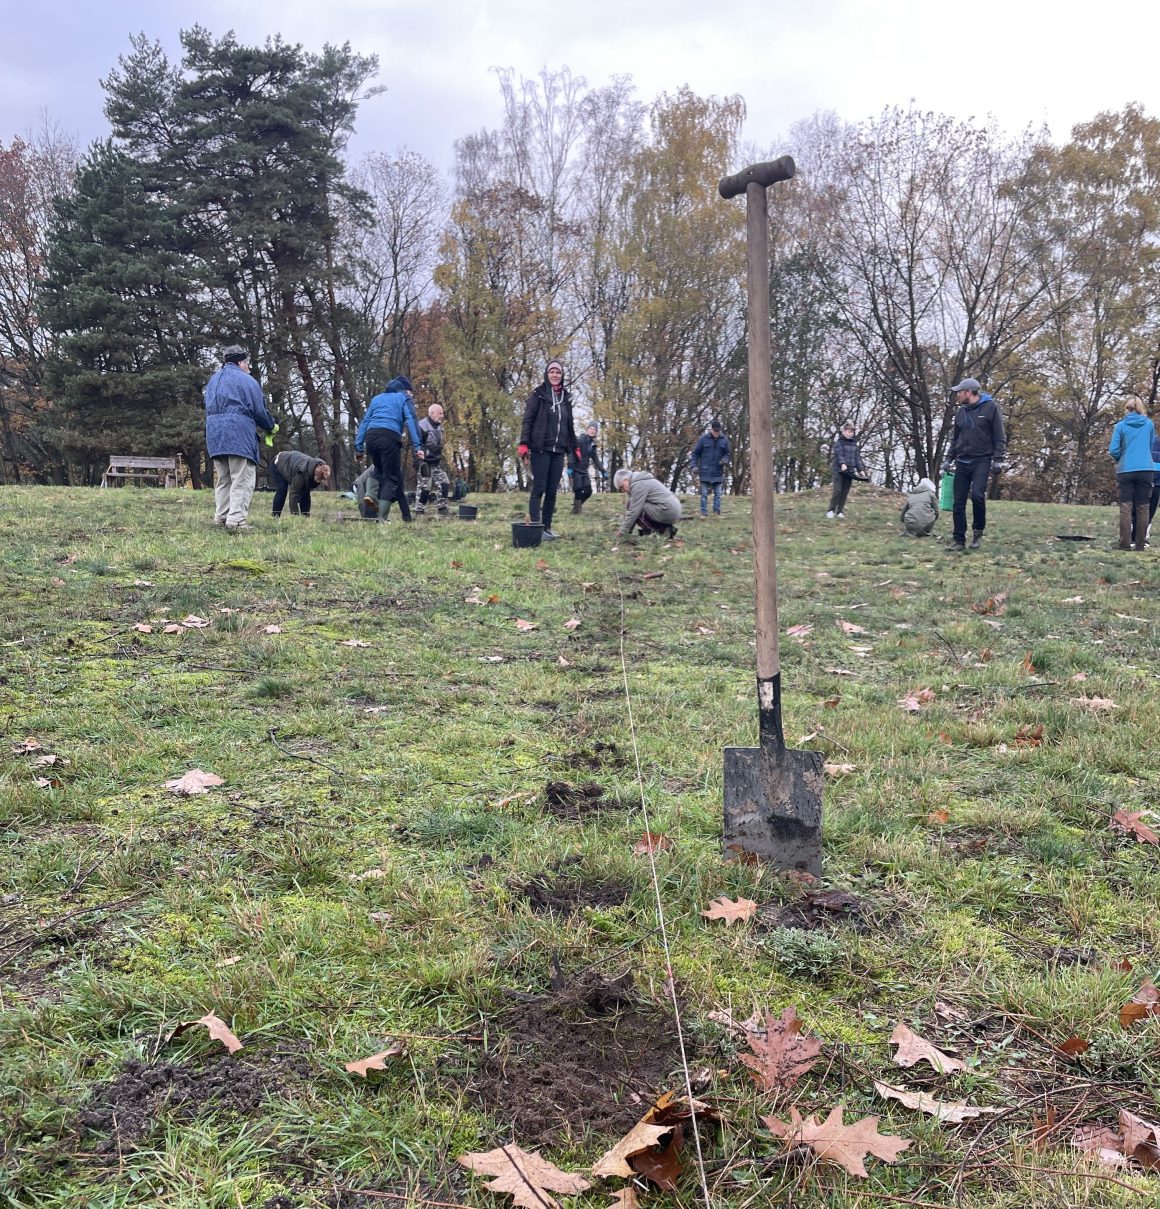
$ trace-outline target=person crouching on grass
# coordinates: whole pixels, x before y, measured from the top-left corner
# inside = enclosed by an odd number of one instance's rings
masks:
[[[274,457],[270,466],[270,477],[274,492],[272,514],[275,518],[280,517],[288,496],[291,515],[309,516],[311,511],[311,492],[315,486],[325,487],[329,484],[331,475],[329,466],[322,460],[295,450],[283,450]]]
[[[679,498],[650,474],[642,471],[633,472],[621,467],[614,476],[614,486],[617,491],[627,494],[625,516],[618,530],[618,536],[630,535],[635,525],[644,534],[658,533],[671,539],[678,537],[676,523],[683,516]]]
[[[935,485],[931,479],[923,478],[908,496],[900,514],[900,520],[904,527],[902,533],[914,537],[922,537],[931,535],[938,520],[940,510]]]

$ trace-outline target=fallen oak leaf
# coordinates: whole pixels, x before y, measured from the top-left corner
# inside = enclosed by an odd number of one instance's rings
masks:
[[[1149,811],[1130,812],[1118,808],[1114,813],[1110,821],[1111,826],[1132,836],[1139,842],[1160,845],[1160,835],[1152,828],[1140,820]]]
[[[818,1062],[821,1054],[821,1043],[819,1039],[802,1032],[802,1023],[792,1005],[783,1010],[780,1019],[767,1009],[764,1035],[750,1034],[746,1038],[753,1054],[740,1053],[737,1058],[748,1068],[755,1083],[765,1091],[791,1087]]]
[[[1137,1021],[1153,1015],[1160,1015],[1160,992],[1150,980],[1146,980],[1137,991],[1130,1001],[1120,1009],[1119,1018],[1122,1027],[1127,1028]]]
[[[874,1088],[882,1097],[895,1100],[909,1108],[923,1112],[934,1117],[939,1121],[957,1124],[980,1116],[998,1113],[1002,1110],[996,1108],[972,1106],[963,1101],[940,1101],[925,1092],[913,1092],[874,1081]]]
[[[1076,1035],[1073,1035],[1056,1047],[1054,1052],[1068,1059],[1078,1056],[1091,1048],[1091,1042]]]
[[[632,851],[634,855],[646,855],[652,853],[671,850],[674,846],[673,841],[664,834],[645,831],[640,839],[634,845]]]
[[[848,1125],[842,1124],[842,1107],[833,1108],[825,1121],[819,1123],[813,1115],[803,1119],[795,1107],[790,1107],[791,1121],[788,1125],[770,1117],[760,1118],[773,1134],[785,1139],[791,1146],[806,1145],[822,1160],[842,1167],[852,1175],[864,1178],[868,1175],[863,1161],[868,1153],[888,1162],[894,1162],[900,1153],[911,1145],[910,1141],[894,1135],[880,1135],[877,1130],[878,1116],[868,1116]]]
[[[551,1192],[573,1195],[588,1189],[592,1184],[577,1174],[564,1172],[540,1155],[539,1151],[527,1152],[512,1143],[485,1153],[477,1152],[458,1156],[456,1161],[479,1175],[494,1177],[485,1186],[493,1192],[511,1195],[514,1205],[529,1209],[559,1209],[559,1202],[551,1196]]]
[[[935,700],[935,692],[929,688],[918,689],[914,690],[902,698],[898,699],[898,705],[907,712],[917,712]]]
[[[856,771],[856,765],[848,763],[833,763],[827,762],[823,764],[824,775],[835,777],[851,774]]]
[[[786,635],[799,640],[803,639],[811,633],[814,628],[813,624],[804,623],[791,626],[786,630]]]
[[[702,916],[709,920],[723,919],[728,927],[737,921],[745,922],[753,916],[758,908],[755,901],[740,897],[736,900],[729,900],[725,895],[711,901],[708,909],[701,912]]]
[[[680,1124],[670,1126],[672,1136],[663,1148],[652,1148],[641,1151],[632,1156],[632,1167],[639,1174],[650,1180],[664,1191],[673,1192],[677,1191],[677,1182],[682,1170],[678,1155],[684,1139],[684,1129]]]
[[[839,695],[823,700],[823,708],[828,709],[837,709],[841,701],[840,693]]]
[[[153,628],[150,624],[144,623],[138,623],[132,628],[137,632],[146,634],[150,634],[153,632]]]
[[[1123,1138],[1119,1132],[1099,1123],[1089,1122],[1077,1126],[1073,1132],[1070,1143],[1072,1147],[1084,1153],[1094,1155],[1103,1165],[1111,1167],[1125,1167],[1129,1163],[1123,1152]]]
[[[1036,748],[1043,743],[1045,727],[1042,723],[1033,728],[1026,725],[1020,726],[1015,737],[1016,746]]]
[[[366,648],[370,646],[370,644],[363,640],[355,638],[343,640],[338,644],[348,647],[355,648]]]
[[[564,628],[571,631],[575,630],[582,624],[580,619],[574,617],[564,623]]]
[[[1145,1120],[1122,1108],[1119,1115],[1120,1126],[1123,1136],[1123,1153],[1146,1168],[1154,1170],[1160,1167],[1160,1127]]]
[[[205,628],[212,624],[207,620],[196,615],[191,614],[184,618],[180,624],[183,628],[196,629]]]
[[[22,741],[12,744],[11,749],[14,754],[28,754],[44,750],[45,746],[44,742],[40,739],[33,736],[28,736]]]
[[[948,1074],[958,1071],[966,1071],[967,1065],[962,1060],[949,1056],[900,1022],[895,1027],[890,1038],[890,1043],[898,1047],[894,1056],[895,1065],[906,1068],[915,1066],[918,1062],[926,1060],[938,1074]]]
[[[169,623],[164,626],[163,631],[164,633],[168,634],[183,633],[183,627],[177,623]]]
[[[226,968],[231,967],[239,963],[244,959],[242,955],[236,955],[221,960],[215,963],[215,968]]]
[[[172,779],[165,782],[165,788],[178,795],[190,796],[207,793],[210,787],[220,786],[224,783],[223,779],[214,774],[205,772],[199,769],[192,769],[178,778]]]
[[[950,817],[949,810],[944,808],[940,808],[929,812],[926,817],[927,823],[931,825],[939,825],[947,823]]]
[[[1088,678],[1088,673],[1081,671],[1074,674],[1070,679],[1074,682],[1085,682]]]
[[[647,1117],[637,1123],[630,1132],[602,1156],[592,1168],[592,1175],[599,1177],[623,1177],[630,1178],[638,1173],[627,1163],[628,1159],[656,1145],[672,1131],[673,1126],[652,1124]]]
[[[1043,1120],[1032,1114],[1032,1149],[1038,1153],[1042,1153],[1051,1144],[1055,1141],[1058,1132],[1056,1108],[1052,1105],[1048,1105]]]
[[[397,1042],[389,1048],[363,1059],[349,1062],[344,1065],[345,1071],[368,1078],[370,1070],[385,1070],[388,1059],[397,1058],[403,1056],[407,1050],[402,1042]]]
[[[869,633],[865,628],[853,623],[849,622],[844,619],[837,619],[836,623],[839,629],[844,633],[848,635],[864,634]]]
[[[267,634],[280,634],[283,632],[283,628],[279,625],[275,624],[269,624],[264,627],[263,632]]]
[[[226,1047],[229,1053],[233,1054],[244,1048],[242,1043],[224,1022],[212,1010],[197,1020],[179,1023],[165,1038],[166,1042],[197,1026],[205,1026],[211,1039],[216,1040]]]
[[[1070,703],[1092,712],[1105,712],[1117,708],[1114,700],[1096,696],[1090,697],[1086,695],[1070,699]]]
[[[1036,670],[1033,661],[1033,656],[1032,651],[1027,650],[1021,665],[1024,671],[1028,675],[1034,675]]]
[[[982,604],[975,603],[970,606],[972,612],[985,615],[1000,615],[1005,612],[1007,593],[999,593],[987,598]]]
[[[42,768],[60,764],[61,768],[70,766],[70,761],[54,754],[46,754],[34,758],[30,761],[28,766],[31,768]]]
[[[631,1184],[620,1189],[610,1192],[611,1199],[606,1209],[639,1209],[640,1204],[638,1192]]]
[[[516,628],[522,632],[528,632],[537,628],[540,624],[522,619],[517,619],[514,624]]]

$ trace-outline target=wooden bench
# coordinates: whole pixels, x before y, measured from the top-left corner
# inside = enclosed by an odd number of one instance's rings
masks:
[[[103,488],[128,483],[166,487],[179,487],[180,457],[140,457],[115,455],[110,457],[109,464],[99,485]]]

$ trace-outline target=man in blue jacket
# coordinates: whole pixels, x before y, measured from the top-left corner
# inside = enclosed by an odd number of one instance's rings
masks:
[[[235,345],[224,349],[222,367],[212,375],[205,389],[206,435],[207,450],[214,464],[215,501],[215,523],[233,533],[249,528],[247,518],[256,482],[256,469],[259,461],[258,428],[270,433],[275,427],[275,420],[266,409],[262,390],[250,373],[249,354],[243,347]]]
[[[408,377],[400,376],[388,382],[383,392],[373,397],[356,433],[355,449],[360,461],[365,447],[373,462],[379,484],[379,499],[366,496],[364,500],[364,515],[374,515],[381,500],[387,506],[381,510],[383,520],[388,518],[391,502],[398,502],[403,521],[408,522],[412,519],[404,488],[401,458],[403,432],[406,427],[418,460],[425,458],[411,395],[412,387]]]
[[[723,434],[720,419],[713,418],[708,431],[699,437],[690,454],[690,465],[699,481],[700,501],[700,515],[705,519],[708,515],[708,495],[710,486],[713,491],[713,510],[715,516],[721,517],[721,496],[724,464],[729,461],[731,452],[728,438]]]
[[[953,544],[949,549],[960,552],[966,549],[966,500],[971,499],[973,529],[970,549],[979,549],[986,526],[986,492],[991,471],[1003,468],[1007,444],[1002,414],[993,398],[981,390],[980,383],[972,378],[965,378],[950,390],[955,394],[958,407],[953,424],[953,431],[942,469],[944,474],[954,467]]]

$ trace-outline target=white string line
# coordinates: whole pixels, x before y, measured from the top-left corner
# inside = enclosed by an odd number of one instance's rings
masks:
[[[679,1001],[676,991],[671,952],[655,857],[651,827],[645,795],[628,678],[625,645],[625,611],[623,587],[619,571],[616,571],[620,601],[620,625],[619,644],[622,674],[630,736],[632,744],[641,808],[647,837],[646,848],[652,879],[660,934],[664,951],[667,980],[671,998],[696,1155],[698,1174],[706,1209],[712,1209],[712,1201],[705,1172],[690,1073],[686,1052]]]

